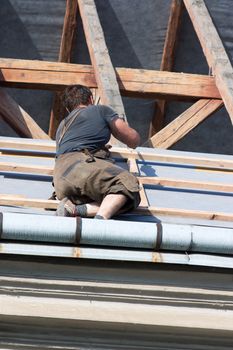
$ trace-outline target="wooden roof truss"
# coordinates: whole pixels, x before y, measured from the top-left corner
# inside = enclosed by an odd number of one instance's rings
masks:
[[[203,0],[172,0],[171,9],[166,36],[160,71],[123,68],[114,68],[109,55],[95,5],[94,0],[67,0],[59,57],[59,62],[36,61],[13,59],[0,59],[0,86],[4,87],[51,90],[55,92],[53,105],[50,118],[49,136],[45,133],[27,113],[1,87],[0,94],[0,114],[20,136],[39,139],[53,139],[62,114],[62,108],[59,97],[60,92],[68,85],[77,83],[87,85],[96,92],[97,99],[103,103],[111,105],[119,114],[125,114],[121,96],[138,97],[145,98],[152,97],[158,99],[151,124],[149,140],[143,145],[167,149],[177,142],[194,128],[224,105],[233,121],[233,71],[229,60]],[[196,31],[213,76],[177,73],[171,72],[173,65],[176,45],[182,13],[185,5]],[[142,196],[141,209],[146,208],[151,213],[158,213],[160,210],[149,206],[143,186],[148,183],[153,184],[177,186],[185,186],[189,188],[201,188],[232,192],[232,186],[225,187],[220,184],[209,183],[203,184],[193,182],[175,181],[174,179],[150,178],[139,177],[142,187]],[[87,43],[92,65],[71,64],[78,19],[81,18]],[[166,103],[171,100],[193,101],[195,103],[164,128],[164,119]],[[0,204],[11,203],[15,205],[23,205],[55,208],[58,202],[18,198],[11,198],[1,194]],[[1,162],[1,170],[6,171],[29,171],[34,173],[51,174],[52,168],[41,168]],[[139,174],[136,160],[139,155],[121,147],[120,154],[127,159],[130,171],[135,174]],[[232,164],[225,164],[221,161],[212,163],[211,159],[197,159],[197,166],[209,165],[214,167],[232,169]],[[173,210],[170,214],[185,215],[199,215],[206,218],[219,218],[218,213],[186,213]],[[17,148],[28,147],[20,139]],[[185,162],[185,157],[175,160]],[[152,156],[148,152],[147,160]],[[111,142],[116,145],[116,139]],[[34,148],[32,143],[29,148]],[[166,213],[170,212],[166,207]]]
[[[0,59],[0,86],[52,90],[56,91],[50,119],[49,136],[45,133],[21,107],[2,89],[0,93],[0,114],[20,136],[45,139],[53,138],[63,113],[59,98],[59,92],[63,90],[66,85],[78,83],[84,84],[96,90],[98,98],[102,103],[111,105],[120,114],[125,114],[121,96],[142,97],[152,97],[158,99],[150,128],[149,140],[144,145],[162,148],[169,148],[205,119],[211,115],[224,104],[233,122],[233,69],[207,9],[204,0],[172,0],[170,13],[160,71],[156,71],[120,68],[114,68],[109,55],[95,5],[94,0],[67,0],[59,57],[59,63],[11,59]],[[189,14],[205,55],[213,76],[207,76],[192,74],[172,73],[176,45],[183,9],[185,5]],[[77,20],[81,18],[91,60],[92,66],[71,64],[74,40],[77,29]],[[192,106],[164,128],[164,119],[166,103],[170,100],[187,100],[196,102]],[[114,144],[116,140],[112,140]]]

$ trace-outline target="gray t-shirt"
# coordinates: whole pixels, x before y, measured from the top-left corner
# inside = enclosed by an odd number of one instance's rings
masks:
[[[58,156],[65,153],[76,151],[84,149],[93,150],[99,149],[105,145],[109,141],[111,134],[110,126],[109,125],[114,118],[118,117],[117,113],[113,109],[108,106],[102,105],[89,105],[81,110],[78,115],[67,130],[61,140],[59,146],[58,144],[63,127],[67,124],[74,114],[78,109],[67,116],[60,124],[56,134],[56,143],[57,147],[56,154]]]

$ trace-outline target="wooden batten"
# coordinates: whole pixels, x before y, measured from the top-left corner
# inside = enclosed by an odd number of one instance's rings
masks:
[[[180,27],[182,13],[184,5],[182,0],[172,0],[170,13],[166,35],[165,41],[160,69],[162,71],[171,71],[174,64],[175,51],[179,29]],[[155,111],[151,122],[149,134],[151,138],[156,133],[163,128],[164,122],[164,118],[166,106],[166,100],[158,100],[155,105]]]
[[[38,125],[24,109],[19,105],[17,103],[13,98],[2,89],[0,89],[0,114],[7,123],[21,136],[30,138],[45,139],[50,139],[49,137]]]
[[[145,161],[145,160],[150,161],[170,163],[185,164],[189,164],[201,169],[209,169],[218,170],[222,172],[233,172],[233,161],[229,159],[225,159],[220,157],[216,158],[212,158],[207,156],[202,156],[198,155],[196,156],[172,154],[158,154],[152,153],[148,151],[140,151],[127,148],[118,147],[114,146],[111,150],[112,157],[121,158],[130,158]],[[4,149],[8,149],[10,151],[6,154],[16,154],[14,150],[25,152],[25,151],[29,154],[33,155],[33,152],[41,152],[45,156],[47,154],[42,152],[50,152],[55,153],[55,142],[51,142],[39,141],[35,143],[30,140],[24,139],[12,139],[0,138],[0,147],[2,152]],[[50,153],[46,156],[51,157]]]
[[[218,220],[232,222],[233,220],[233,214],[221,212],[189,210],[172,208],[166,208],[154,207],[150,206],[148,207],[140,206],[132,212],[139,215],[156,215],[175,216],[191,218],[195,218],[211,220]],[[15,206],[27,207],[31,208],[50,209],[56,210],[59,201],[55,200],[36,199],[20,197],[16,195],[10,195],[0,194],[0,205]]]
[[[140,173],[136,159],[132,158],[129,157],[127,161],[129,169],[129,170],[133,175],[137,176],[140,184],[140,198],[141,196],[140,206],[144,207],[148,207],[149,205],[148,201],[144,187],[143,183],[140,182],[140,176],[139,178]]]
[[[64,19],[63,30],[61,40],[59,56],[58,62],[66,62],[70,64],[72,55],[77,25],[77,11],[78,7],[77,0],[67,0],[66,6],[66,10]],[[61,103],[60,97],[59,93],[55,93],[52,110],[51,109],[49,132],[49,137],[54,138],[58,126],[61,120],[61,116],[65,114],[65,110]]]
[[[149,146],[166,149],[170,147],[182,138],[192,130],[199,124],[223,106],[222,100],[208,100],[204,99],[198,101],[178,117],[170,123],[146,142],[143,146]]]
[[[184,3],[192,21],[193,25],[198,37],[209,66],[211,69],[213,74],[218,88],[226,108],[233,123],[233,68],[226,52],[224,46],[216,29],[206,6],[204,0],[184,0]]]

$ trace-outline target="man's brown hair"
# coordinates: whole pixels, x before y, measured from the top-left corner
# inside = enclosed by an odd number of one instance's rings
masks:
[[[88,87],[81,85],[77,84],[79,85],[71,85],[66,88],[62,96],[62,101],[65,108],[70,112],[74,109],[79,105],[81,104],[86,105],[88,105],[92,96],[92,92],[91,91]]]

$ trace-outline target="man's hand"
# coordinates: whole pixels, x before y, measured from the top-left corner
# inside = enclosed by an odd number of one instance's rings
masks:
[[[112,133],[114,137],[125,144],[129,147],[132,148],[136,148],[140,143],[140,136],[136,130],[128,126],[124,120],[120,118],[115,118],[110,124],[110,128]]]

